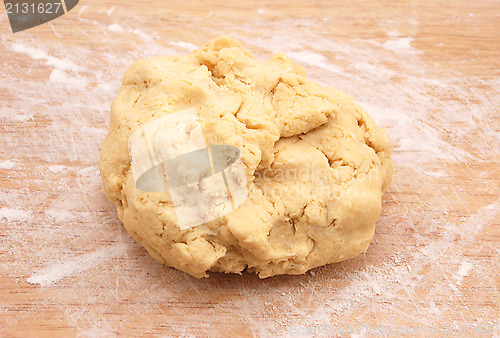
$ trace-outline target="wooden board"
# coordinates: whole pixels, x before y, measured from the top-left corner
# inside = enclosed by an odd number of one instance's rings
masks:
[[[30,30],[12,34],[5,11],[0,11],[0,121],[0,336],[29,336],[33,335],[82,336],[161,334],[168,336],[279,336],[314,333],[369,336],[379,330],[397,330],[416,334],[499,335],[499,169],[500,3],[496,1],[230,1],[86,1],[59,19]],[[383,209],[372,244],[366,253],[349,261],[319,268],[302,276],[283,276],[261,280],[252,274],[234,275],[213,274],[207,279],[198,280],[155,262],[124,230],[113,207],[101,191],[98,168],[99,152],[109,119],[109,106],[117,92],[125,68],[136,59],[161,54],[186,53],[222,33],[238,38],[256,57],[267,58],[274,52],[284,51],[307,69],[310,78],[350,93],[389,132],[396,169],[393,185],[384,197]]]

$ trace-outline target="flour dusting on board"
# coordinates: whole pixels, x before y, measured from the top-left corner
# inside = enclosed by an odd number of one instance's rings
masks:
[[[473,264],[472,263],[467,261],[463,261],[460,266],[459,270],[453,275],[453,279],[455,279],[456,283],[456,284],[460,285],[465,277],[467,276],[472,269],[473,268]]]
[[[173,41],[175,42],[170,42],[170,44],[180,48],[186,51],[186,52],[190,52],[198,48],[199,47],[191,43],[183,41]]]
[[[161,266],[138,246],[123,229],[114,209],[101,191],[98,166],[100,148],[109,120],[109,106],[118,91],[124,71],[135,60],[156,55],[187,53],[203,42],[197,34],[169,37],[165,31],[147,31],[139,18],[113,22],[118,11],[113,6],[96,19],[90,16],[93,6],[82,5],[77,13],[81,40],[63,47],[58,41],[43,41],[26,34],[1,34],[0,41],[9,57],[0,76],[0,88],[12,99],[0,108],[0,117],[6,131],[1,152],[0,173],[5,180],[0,196],[0,222],[4,230],[0,240],[7,263],[0,267],[0,273],[12,283],[40,294],[40,307],[59,304],[66,323],[83,336],[115,334],[117,323],[134,322],[139,312],[145,325],[159,317],[164,322],[175,320],[178,324],[170,334],[180,336],[191,330],[215,329],[205,318],[224,315],[254,336],[292,335],[294,329],[326,326],[343,327],[355,318],[361,323],[428,325],[460,320],[468,324],[498,320],[496,309],[484,306],[481,314],[473,313],[464,296],[478,302],[497,295],[495,268],[499,266],[495,255],[476,257],[473,250],[479,243],[485,252],[498,253],[498,247],[484,235],[499,218],[500,202],[492,171],[478,172],[474,164],[491,161],[500,141],[498,127],[489,123],[500,106],[499,77],[482,78],[451,71],[436,75],[426,62],[413,36],[406,36],[394,28],[388,29],[385,40],[343,39],[315,30],[316,20],[276,19],[233,27],[215,11],[206,15],[219,24],[213,27],[202,18],[182,17],[177,19],[194,27],[202,27],[215,36],[231,32],[257,57],[269,57],[272,52],[284,52],[307,70],[309,78],[349,93],[389,133],[396,170],[393,184],[384,198],[385,202],[374,240],[367,253],[350,261],[318,268],[303,276],[286,276],[262,280],[252,276],[230,276],[213,274],[210,280],[196,280],[178,271]],[[11,326],[32,320],[32,312],[26,311],[9,321]],[[16,58],[28,64],[29,77],[20,77]],[[477,300],[469,287],[476,282],[481,285],[484,299]],[[483,201],[479,207],[469,205],[471,194]],[[461,186],[454,185],[452,177],[468,177]],[[173,302],[168,316],[160,317],[165,311],[165,302]],[[194,309],[190,299],[205,305],[186,312],[183,307]],[[368,331],[361,330],[351,336],[369,335]],[[476,89],[480,86],[488,89],[489,96]],[[123,306],[118,314],[110,304]],[[99,49],[81,47],[98,43]],[[261,8],[258,14],[267,15],[270,11]],[[65,32],[58,27],[57,32],[65,38]]]
[[[414,39],[410,37],[404,37],[402,38],[395,39],[393,40],[389,40],[383,44],[381,45],[385,48],[392,51],[400,53],[401,52],[412,52],[411,43]]]
[[[58,58],[48,54],[46,51],[40,48],[28,46],[19,43],[15,43],[9,46],[14,52],[25,54],[35,60],[44,60],[47,65],[55,67],[59,69],[66,70],[79,70],[82,68],[74,63],[74,62],[66,58]]]
[[[5,169],[9,170],[14,168],[15,166],[16,168],[16,163],[10,160],[7,160],[0,162],[0,169]]]
[[[121,25],[114,23],[116,24],[109,25],[108,28],[110,31],[115,32],[125,32],[125,30]]]
[[[11,208],[0,208],[0,220],[4,219],[10,222],[26,222],[31,220],[33,215],[31,211],[27,211],[19,209]]]
[[[65,260],[63,263],[58,263],[38,272],[26,279],[29,284],[37,284],[46,287],[64,278],[72,275],[76,273],[84,271],[103,263],[105,260],[115,258],[126,252],[128,245],[119,244],[112,247],[104,248],[78,257]]]

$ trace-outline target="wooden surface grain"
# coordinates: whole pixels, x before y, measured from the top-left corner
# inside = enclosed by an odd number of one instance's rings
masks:
[[[81,1],[75,9],[55,21],[13,35],[4,10],[0,11],[0,121],[0,336],[100,336],[149,334],[172,336],[290,336],[318,333],[346,336],[373,335],[375,328],[408,330],[409,335],[499,336],[499,206],[500,178],[499,169],[500,3],[496,1],[230,1],[88,1]],[[98,164],[100,147],[109,121],[109,105],[117,93],[124,70],[133,60],[160,54],[185,53],[221,34],[236,36],[258,58],[267,58],[274,52],[284,51],[307,69],[310,78],[350,93],[389,132],[395,165],[394,182],[386,195],[373,242],[366,253],[349,261],[319,268],[302,276],[282,276],[261,280],[252,274],[234,275],[213,274],[207,279],[197,280],[178,271],[159,265],[124,231],[114,209],[101,190]]]

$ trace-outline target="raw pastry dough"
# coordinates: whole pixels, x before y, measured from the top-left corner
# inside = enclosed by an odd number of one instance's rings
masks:
[[[348,259],[365,251],[370,243],[381,208],[382,198],[392,179],[393,168],[387,132],[376,125],[364,110],[344,93],[306,79],[304,69],[281,53],[272,56],[270,62],[257,60],[235,40],[227,37],[220,37],[185,56],[160,56],[134,62],[125,73],[121,89],[112,105],[109,130],[102,146],[100,167],[105,193],[117,207],[118,214],[128,232],[158,261],[197,277],[207,277],[207,271],[239,273],[245,269],[258,273],[261,278],[282,274],[301,274],[315,267]],[[133,134],[147,123],[176,112],[191,111],[195,108],[207,145],[224,144],[238,148],[246,177],[248,198],[232,212],[202,224],[186,228],[179,226],[171,196],[166,191],[145,191],[138,188],[132,173],[129,140]]]

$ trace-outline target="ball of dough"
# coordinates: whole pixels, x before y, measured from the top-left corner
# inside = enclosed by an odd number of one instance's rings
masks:
[[[109,130],[102,146],[100,166],[104,191],[117,208],[118,215],[127,230],[157,261],[197,277],[208,277],[207,271],[240,273],[244,270],[255,272],[262,278],[283,274],[301,274],[315,267],[352,258],[366,250],[373,236],[376,222],[380,214],[383,194],[389,186],[393,171],[388,136],[351,97],[335,89],[320,85],[305,78],[305,70],[281,53],[273,55],[269,62],[256,59],[233,38],[219,37],[187,55],[177,56],[160,56],[134,62],[126,71],[120,91],[112,104]],[[153,121],[177,113],[179,117],[194,110],[207,145],[226,145],[238,148],[247,194],[241,204],[224,215],[190,227],[181,226],[170,189],[140,189],[130,162],[146,161],[129,149],[133,135]],[[170,133],[160,130],[155,132],[166,139]]]

